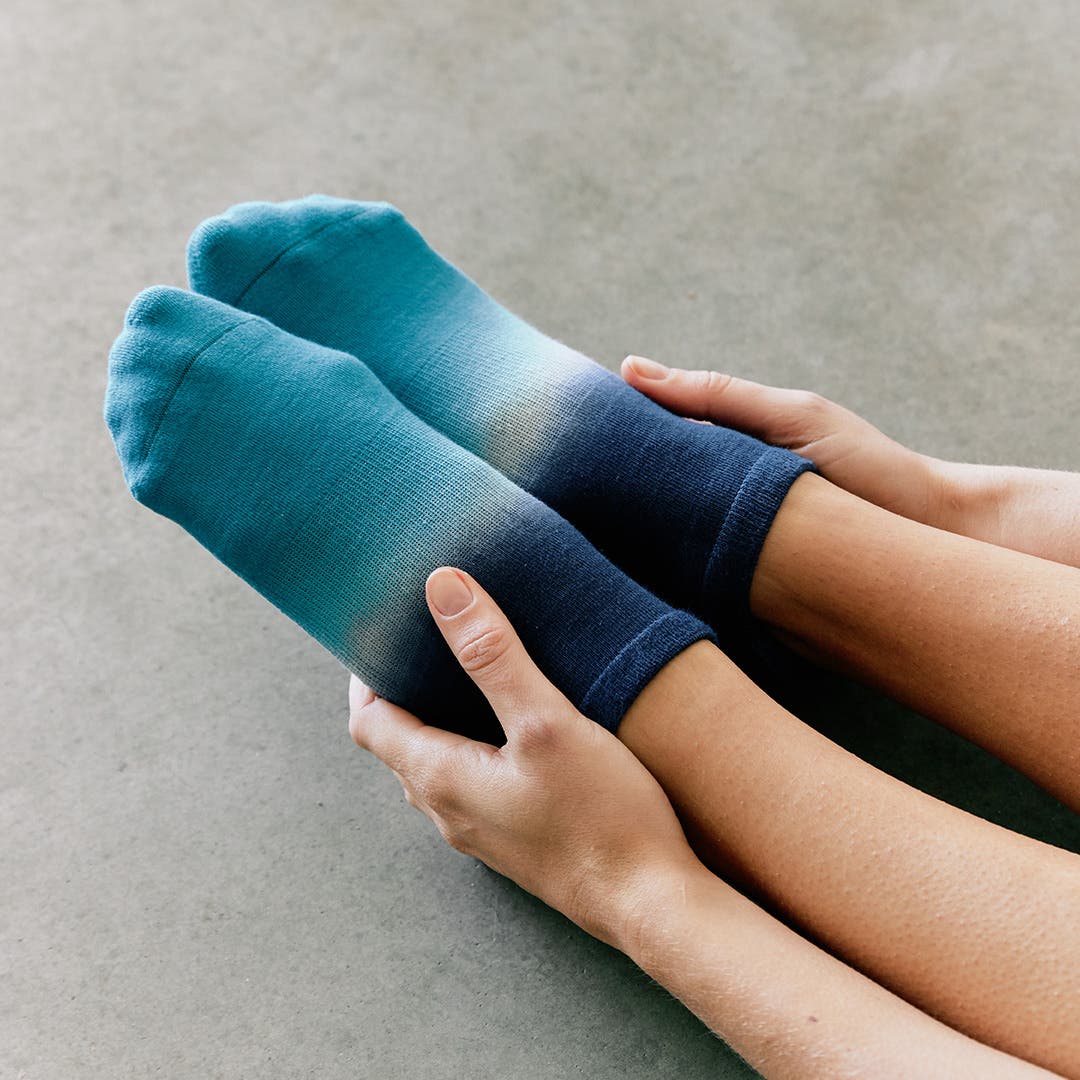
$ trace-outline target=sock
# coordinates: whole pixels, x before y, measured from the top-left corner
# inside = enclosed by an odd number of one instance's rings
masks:
[[[749,587],[765,536],[791,483],[812,463],[737,432],[676,418],[596,363],[548,337],[507,311],[434,251],[396,209],[383,203],[360,203],[314,196],[291,203],[243,203],[201,225],[188,245],[189,273],[193,289],[264,317],[295,334],[360,357],[409,410],[561,513],[610,559],[674,606],[696,612],[721,633],[721,645],[737,652],[751,628],[765,642],[749,615]]]
[[[111,353],[105,415],[134,498],[180,524],[218,558],[310,633],[381,695],[408,708],[428,722],[491,739],[499,731],[489,710],[442,640],[424,603],[424,579],[440,564],[459,566],[475,576],[507,613],[537,663],[583,713],[612,730],[644,685],[677,653],[711,634],[699,620],[662,603],[608,562],[565,520],[478,458],[428,427],[400,404],[364,365],[213,300],[177,289],[153,288],[137,296]]]

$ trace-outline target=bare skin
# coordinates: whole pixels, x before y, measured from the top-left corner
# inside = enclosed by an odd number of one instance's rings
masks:
[[[986,1043],[1063,1072],[1080,1072],[1080,858],[991,824],[930,797],[882,773],[829,741],[776,704],[710,644],[700,642],[675,659],[645,688],[620,725],[618,736],[655,776],[671,799],[701,859],[716,871],[749,886],[837,954],[922,1009]]]
[[[764,430],[753,409],[771,415],[786,444],[814,431],[825,432],[802,447],[821,458],[823,469],[898,511],[890,512],[813,475],[800,478],[785,501],[762,550],[751,593],[752,610],[812,656],[857,677],[944,724],[1014,765],[1074,809],[1080,809],[1080,576],[1076,567],[1048,561],[1058,556],[1080,562],[1080,478],[1071,474],[973,468],[966,485],[979,494],[966,498],[925,476],[964,469],[919,458],[829,402],[700,372],[677,371],[632,358],[623,364],[627,379],[658,402],[694,418],[738,420],[757,432]],[[960,533],[994,535],[1041,557],[971,539]],[[1039,477],[1026,495],[1016,488],[1020,474]],[[791,401],[804,419],[779,421]],[[951,532],[919,523],[927,520],[952,528]],[[986,492],[999,492],[992,511]]]
[[[631,385],[678,414],[737,428],[774,445],[787,448],[813,460],[823,475],[837,486],[876,505],[919,523],[1080,568],[1080,473],[949,462],[918,453],[894,441],[861,417],[813,392],[772,387],[718,372],[674,370],[642,357],[626,357],[622,374]]]
[[[396,772],[410,803],[428,815],[453,847],[479,858],[557,908],[588,931],[629,954],[766,1075],[784,1080],[827,1076],[904,1077],[915,1076],[1021,1078],[1052,1074],[951,1030],[805,941],[710,873],[698,862],[660,785],[618,739],[585,719],[535,668],[506,619],[483,590],[464,572],[442,569],[429,578],[428,597],[432,614],[458,659],[487,696],[505,728],[508,743],[499,749],[433,728],[375,696],[353,678],[350,688],[350,730],[356,742],[376,754]]]
[[[711,646],[699,643],[669,664],[643,692],[619,728],[619,737],[662,783],[704,861],[753,888],[834,951],[927,1012],[1001,1050],[1073,1076],[1080,1071],[1080,859],[966,815],[885,776],[824,739],[772,702]],[[987,529],[986,500],[951,501],[953,536],[869,504],[816,477],[804,477],[784,503],[762,554],[751,598],[755,611],[819,656],[865,677],[1016,763],[1061,797],[1075,800],[1077,655],[1078,571],[963,537]],[[1068,557],[1072,530],[1052,525],[1068,518],[1073,480],[1043,482],[1026,501],[1004,482],[993,517],[998,539]],[[678,372],[666,389],[651,395],[702,399],[680,411],[705,417],[708,394],[731,383]],[[637,908],[657,933],[706,934],[693,918],[670,927],[671,892],[651,904],[636,881]],[[677,943],[664,974],[672,988],[703,974]],[[837,471],[858,486],[861,445],[856,437],[823,471]],[[678,991],[705,1019],[710,991],[724,997],[723,985],[705,980],[705,989]],[[607,941],[614,937],[545,892],[547,874],[537,888],[517,879]],[[354,711],[354,733],[365,746],[366,715],[384,717],[383,703],[367,701]],[[456,766],[432,786],[456,799],[470,784]],[[1038,543],[1019,543],[1022,514],[1043,514]],[[506,706],[535,718],[545,707],[520,691]],[[910,494],[912,517],[932,518],[930,495]],[[677,895],[719,897],[675,875]],[[932,1056],[933,1069],[905,1062],[909,1075],[950,1073]],[[726,1011],[716,1027],[727,1036],[739,1029],[738,1016]],[[896,491],[883,484],[876,497],[902,511]],[[960,1065],[957,1075],[992,1075],[985,1066]],[[502,667],[489,641],[481,668]],[[793,1059],[817,1051],[793,1038]],[[471,808],[458,817],[481,822],[485,812]],[[854,1068],[854,1075],[889,1075],[888,1071]],[[645,945],[639,959],[647,968],[653,956]]]

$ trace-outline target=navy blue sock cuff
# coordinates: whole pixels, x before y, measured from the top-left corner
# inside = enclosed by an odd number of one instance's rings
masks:
[[[668,662],[691,645],[701,640],[717,641],[712,631],[696,617],[686,612],[671,609],[643,629],[613,657],[584,696],[579,707],[584,714],[614,733],[623,716],[643,689]]]
[[[785,497],[796,479],[806,471],[817,471],[811,461],[784,449],[769,446],[748,471],[725,518],[707,565],[702,587],[701,610],[713,625],[749,614],[749,593],[754,572],[766,537]]]

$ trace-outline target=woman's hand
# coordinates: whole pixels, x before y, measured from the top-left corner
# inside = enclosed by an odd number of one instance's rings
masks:
[[[771,444],[784,447],[812,460],[826,478],[847,491],[901,515],[931,525],[941,517],[949,496],[947,480],[938,467],[944,464],[905,448],[856,414],[812,392],[772,387],[717,372],[667,368],[651,360],[630,355],[623,362],[622,375],[632,386],[677,414],[741,430]]]
[[[431,818],[452,847],[479,859],[569,917],[587,932],[625,950],[636,931],[635,924],[654,896],[684,873],[701,871],[669,801],[654,778],[616,737],[581,715],[535,666],[502,612],[473,579],[460,570],[442,568],[428,578],[427,597],[431,613],[459,662],[486,696],[502,724],[508,742],[500,749],[425,724],[409,713],[376,696],[353,676],[350,685],[350,732],[354,740],[389,766],[401,782],[408,802]]]
[[[622,375],[632,386],[675,413],[741,430],[774,445],[784,447],[812,460],[826,479],[853,494],[904,517],[951,532],[1059,562],[1080,566],[1080,474],[1055,471],[949,462],[923,455],[898,444],[864,419],[813,392],[777,388],[714,372],[665,368],[652,360],[631,356],[623,360]]]
[[[350,732],[357,743],[373,752],[396,772],[409,802],[430,817],[453,847],[478,858],[567,915],[582,928],[627,953],[764,1074],[784,1080],[831,1075],[882,1077],[924,1075],[1018,1078],[1048,1075],[957,1034],[805,941],[706,870],[691,851],[669,801],[653,777],[618,739],[577,712],[532,663],[505,617],[477,583],[459,570],[439,569],[429,578],[427,592],[431,612],[459,661],[489,699],[509,740],[501,749],[425,725],[405,711],[377,698],[354,678],[350,685]]]

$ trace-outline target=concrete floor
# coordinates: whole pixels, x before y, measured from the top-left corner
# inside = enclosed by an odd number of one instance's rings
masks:
[[[443,842],[403,801],[393,777],[346,740],[345,677],[333,661],[180,532],[129,499],[100,416],[106,351],[132,295],[149,282],[183,283],[184,240],[198,220],[238,200],[322,192],[397,202],[444,252],[531,321],[613,365],[628,351],[814,388],[848,403],[912,446],[960,458],[1080,469],[1080,394],[1080,9],[1067,0],[855,3],[737,0],[721,3],[445,3],[6,0],[0,15],[0,312],[2,320],[0,587],[5,613],[0,700],[0,1076],[35,1080],[145,1077],[696,1078],[749,1075],[724,1046],[631,964]],[[838,688],[816,711],[826,730],[881,766],[979,813],[1079,849],[1080,822],[1011,772],[920,719],[854,688]]]

